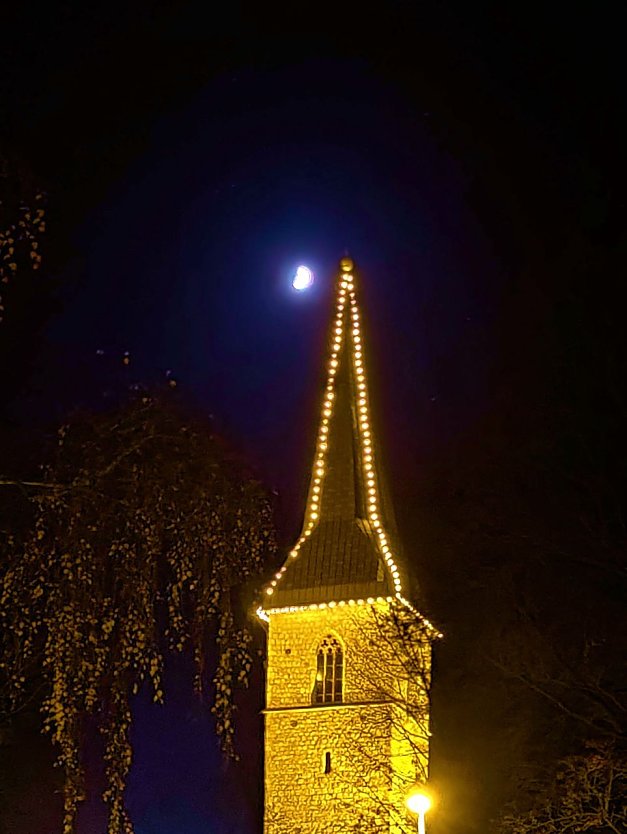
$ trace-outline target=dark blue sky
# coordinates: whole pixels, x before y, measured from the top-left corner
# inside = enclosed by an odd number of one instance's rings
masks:
[[[225,72],[187,103],[166,113],[152,124],[146,149],[109,188],[103,201],[92,209],[73,235],[76,257],[84,262],[79,280],[68,289],[62,314],[51,324],[50,342],[65,353],[64,373],[73,359],[84,369],[86,358],[101,350],[117,356],[128,350],[137,378],[166,368],[255,457],[269,480],[283,491],[303,491],[303,465],[313,436],[332,280],[339,257],[348,249],[359,265],[382,417],[390,438],[403,436],[403,449],[390,442],[389,454],[400,460],[425,454],[435,431],[460,430],[482,404],[483,380],[481,336],[495,304],[489,293],[498,292],[497,265],[487,234],[466,198],[469,180],[461,164],[435,142],[432,124],[439,114],[417,108],[395,85],[377,78],[365,61],[311,60],[285,68]],[[310,293],[295,295],[290,285],[292,270],[301,261],[312,265],[318,280]],[[438,379],[433,369],[461,354],[469,358],[454,379]],[[418,410],[426,423],[417,434],[411,428]],[[457,415],[453,405],[466,398]]]
[[[515,385],[542,357],[542,336],[531,313],[538,297],[551,311],[561,278],[550,264],[577,240],[600,239],[618,223],[617,162],[625,148],[614,106],[621,95],[618,53],[602,13],[590,20],[558,9],[507,8],[500,4],[389,3],[384,14],[335,8],[327,21],[319,7],[293,7],[279,11],[234,4],[215,17],[203,2],[150,3],[139,0],[95,8],[72,2],[31,15],[23,3],[8,10],[5,77],[11,79],[0,99],[0,125],[49,191],[50,274],[56,301],[39,333],[31,334],[27,310],[6,364],[24,363],[23,384],[6,413],[53,422],[78,401],[93,404],[111,365],[131,382],[158,378],[170,370],[182,396],[195,401],[246,454],[265,481],[279,492],[279,526],[294,536],[302,509],[318,410],[331,285],[338,260],[348,250],[359,268],[376,416],[401,530],[419,576],[427,567],[416,519],[424,467],[477,430],[504,391],[513,410],[528,408]],[[183,692],[176,667],[171,702],[163,709],[143,705],[135,727],[136,755],[129,798],[139,834],[225,834],[255,830],[260,781],[255,697],[244,719],[244,748],[251,753],[234,777],[221,775],[208,715]],[[312,291],[297,295],[290,287],[291,272],[300,261],[311,265],[318,277]],[[102,824],[85,819],[85,834],[100,834]],[[505,343],[510,364],[505,375],[500,360]]]

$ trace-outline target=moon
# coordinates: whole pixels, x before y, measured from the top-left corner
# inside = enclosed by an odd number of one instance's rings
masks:
[[[292,283],[293,288],[298,291],[302,291],[307,289],[312,285],[314,278],[312,270],[304,265],[299,265],[296,270]]]

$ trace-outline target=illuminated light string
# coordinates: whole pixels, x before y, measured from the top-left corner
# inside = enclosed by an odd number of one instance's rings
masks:
[[[305,611],[312,611],[339,608],[360,606],[386,603],[391,604],[399,602],[414,613],[431,633],[434,639],[442,638],[443,634],[426,618],[418,612],[410,602],[401,596],[376,597],[375,598],[342,600],[319,603],[280,607],[265,609],[260,606],[256,609],[257,617],[269,623],[269,614],[282,614],[301,613]]]
[[[350,333],[352,345],[352,361],[357,390],[358,424],[363,472],[367,495],[367,518],[375,533],[380,552],[386,563],[394,584],[395,597],[332,601],[325,603],[265,609],[260,605],[256,613],[262,619],[268,621],[270,613],[292,613],[300,611],[379,603],[396,599],[403,605],[413,611],[438,638],[442,636],[433,625],[416,610],[403,595],[399,569],[394,560],[388,540],[380,518],[378,493],[375,474],[374,455],[370,425],[366,380],[360,331],[359,313],[351,269],[343,264],[338,287],[335,322],[328,365],[328,375],[323,404],[313,469],[314,475],[303,532],[288,556],[291,560],[296,558],[303,543],[311,534],[318,520],[328,444],[329,425],[333,414],[333,402],[335,398],[335,380],[339,364],[339,355],[345,335],[344,323],[347,305],[350,312]],[[287,568],[285,564],[265,589],[266,596],[270,597]]]

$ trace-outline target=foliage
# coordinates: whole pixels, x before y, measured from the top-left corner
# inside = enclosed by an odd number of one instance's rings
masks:
[[[367,763],[365,771],[376,776],[372,779],[351,780],[350,787],[359,794],[362,813],[353,830],[375,833],[387,825],[399,831],[408,831],[408,815],[404,800],[407,791],[417,782],[426,783],[429,778],[429,760],[431,692],[431,663],[432,647],[438,633],[416,612],[395,601],[388,606],[371,606],[367,617],[354,617],[354,623],[360,645],[377,647],[373,652],[363,651],[353,671],[354,683],[363,699],[373,705],[381,704],[381,708],[363,711],[359,731],[350,742],[362,761]],[[395,757],[386,756],[382,759],[379,751],[388,749],[391,739]],[[411,831],[416,824],[412,820],[410,825]]]
[[[567,757],[559,761],[556,771],[547,789],[540,786],[540,799],[526,812],[505,814],[499,821],[495,830],[501,834],[579,834],[584,831],[593,834],[622,834],[627,828],[627,758],[608,742],[589,742],[584,753]]]
[[[8,161],[0,155],[0,284],[6,285],[17,275],[19,270],[28,267],[33,270],[38,270],[42,261],[40,246],[41,238],[46,228],[45,206],[44,194],[39,190],[26,187],[19,177],[14,176]],[[4,307],[2,294],[0,291],[0,324],[3,320]]]
[[[40,483],[31,485],[34,518],[31,531],[12,537],[4,551],[0,580],[1,666],[11,706],[15,709],[38,686],[44,730],[52,739],[65,774],[63,834],[74,832],[77,808],[85,793],[81,743],[89,726],[96,725],[103,737],[107,787],[103,796],[109,808],[108,834],[133,831],[124,804],[124,789],[132,755],[129,733],[132,695],[148,680],[157,702],[163,699],[162,673],[166,651],[193,651],[198,691],[212,678],[213,712],[224,752],[233,754],[233,694],[236,686],[245,684],[251,666],[250,637],[241,620],[237,597],[246,578],[256,573],[273,541],[270,506],[260,486],[245,474],[205,425],[184,420],[174,407],[142,394],[129,404],[110,413],[84,416],[59,429],[54,452]],[[218,655],[212,676],[207,674],[208,650],[213,642]]]

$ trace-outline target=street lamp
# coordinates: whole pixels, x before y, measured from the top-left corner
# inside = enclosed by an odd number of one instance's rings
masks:
[[[417,815],[418,829],[418,834],[425,834],[425,814],[430,809],[432,804],[431,799],[421,788],[415,788],[410,791],[405,800],[407,808],[413,813]]]

